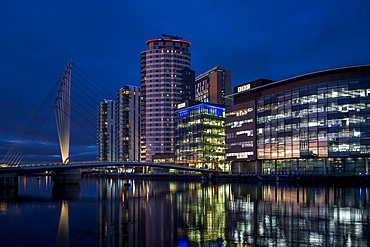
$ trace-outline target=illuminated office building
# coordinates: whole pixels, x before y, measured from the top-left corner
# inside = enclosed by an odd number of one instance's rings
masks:
[[[222,119],[222,127],[210,124],[204,119],[208,119],[208,115],[213,117],[218,116],[216,112],[212,113],[206,109],[213,109],[221,106],[230,105],[232,101],[224,96],[231,93],[231,71],[227,70],[222,67],[217,66],[212,69],[202,74],[195,78],[195,100],[189,100],[178,104],[178,117],[176,121],[176,144],[175,148],[176,164],[188,166],[217,169],[224,171],[229,171],[229,166],[225,161],[225,140],[224,119]],[[214,140],[208,135],[217,132],[216,136]],[[191,107],[188,109],[179,110],[185,107]],[[194,133],[194,126],[196,130]]]
[[[216,66],[210,70],[200,75],[195,78],[195,100],[207,103],[223,105],[227,105],[228,107],[232,103],[231,99],[226,99],[225,96],[231,94],[231,70],[224,69],[223,67]]]
[[[226,142],[227,148],[226,152],[227,160],[232,162],[234,170],[261,172],[267,174],[274,173],[293,174],[364,174],[368,172],[368,158],[370,154],[370,65],[356,65],[313,72],[274,82],[262,79],[235,87],[234,92],[230,97],[234,100],[234,105],[226,109]]]
[[[188,49],[191,44],[174,35],[168,39],[155,39],[147,41],[148,50],[141,52],[141,152],[141,161],[151,162],[155,160],[163,160],[171,164],[174,160],[174,129],[175,111],[178,103],[193,97],[191,78],[194,78],[194,72],[190,70],[191,66],[191,55]]]
[[[98,107],[98,136],[97,140],[98,144],[98,160],[103,161],[115,161],[115,141],[114,137],[115,123],[114,119],[115,113],[115,105],[113,100],[103,100]]]
[[[176,165],[210,169],[217,169],[221,171],[229,171],[229,164],[225,160],[225,108],[218,105],[191,101],[186,101],[178,105],[175,136],[176,140]]]

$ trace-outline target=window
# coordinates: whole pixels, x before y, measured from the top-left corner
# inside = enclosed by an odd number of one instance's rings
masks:
[[[253,121],[253,119],[248,119],[244,120],[238,121],[227,123],[226,126],[230,126],[232,128],[240,127],[245,123],[252,123]]]

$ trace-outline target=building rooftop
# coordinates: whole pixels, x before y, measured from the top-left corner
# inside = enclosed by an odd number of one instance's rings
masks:
[[[220,70],[223,71],[224,69],[223,67],[217,66],[209,70],[204,73],[201,74],[195,78],[195,80],[196,82],[211,74],[213,74],[216,70]]]
[[[152,40],[148,40],[146,43],[148,46],[149,44],[149,43],[157,41],[165,41],[176,42],[185,43],[189,45],[187,46],[191,46],[191,43],[187,41],[180,40],[174,39],[150,39]]]

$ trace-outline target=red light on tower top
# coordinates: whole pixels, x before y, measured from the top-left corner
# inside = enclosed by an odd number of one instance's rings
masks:
[[[188,44],[188,46],[191,46],[191,43],[187,41],[180,40],[170,39],[150,39],[152,40],[148,40],[146,43],[148,46],[149,44],[149,43],[157,41],[168,41],[172,42],[172,41],[184,43]]]
[[[188,46],[191,46],[191,43],[187,41],[183,41],[182,39],[184,38],[180,37],[176,36],[178,35],[167,35],[162,33],[160,34],[164,37],[170,38],[168,39],[156,39],[148,40],[146,43],[148,46],[150,42],[161,41],[170,41],[170,42],[174,41],[188,44]]]

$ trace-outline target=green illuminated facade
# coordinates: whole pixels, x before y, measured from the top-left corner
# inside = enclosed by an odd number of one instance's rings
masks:
[[[184,105],[179,104],[180,109],[176,111],[177,115],[176,128],[175,132],[176,144],[175,155],[176,153],[176,164],[191,167],[211,169],[217,169],[220,171],[229,171],[229,166],[227,162],[225,162],[225,108],[217,105],[203,103],[197,102],[197,105],[191,105],[188,100],[182,104]]]

